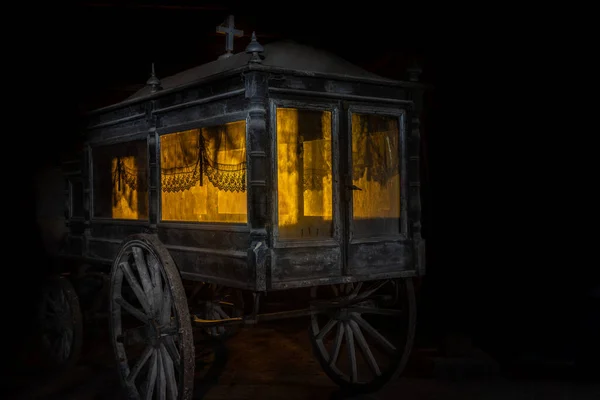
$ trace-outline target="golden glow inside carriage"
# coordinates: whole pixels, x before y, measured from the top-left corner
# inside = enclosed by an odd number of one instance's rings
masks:
[[[163,221],[176,221],[226,223],[247,223],[246,162],[246,121],[238,121],[219,126],[189,130],[160,136],[161,206]],[[328,111],[302,110],[291,108],[278,108],[276,116],[277,194],[278,227],[280,239],[320,239],[333,237],[333,166],[332,113]],[[352,201],[353,231],[356,236],[396,234],[400,232],[400,136],[398,118],[378,115],[351,113],[351,151]],[[112,182],[112,203],[111,217],[121,219],[147,219],[147,200],[144,144],[128,147],[133,150],[119,150],[122,155],[111,158]]]
[[[247,223],[246,164],[246,121],[238,121],[219,126],[185,131],[161,136],[160,141],[161,184],[162,188],[161,198],[162,220],[169,221],[186,221],[232,223]]]
[[[279,236],[283,238],[302,238],[306,239],[331,237],[333,233],[332,216],[333,211],[332,190],[332,115],[330,111],[312,111],[289,108],[277,108],[277,169]]]
[[[401,200],[400,193],[400,138],[398,117],[391,117],[379,115],[353,113],[351,118],[352,134],[352,184],[361,190],[352,190],[352,211],[354,227],[354,234],[358,236],[392,234],[400,233]]]
[[[139,201],[139,194],[137,189],[135,186],[126,184],[119,179],[115,179],[113,185],[113,192],[114,200],[112,204],[112,218],[119,219],[139,219],[140,217],[139,209],[138,205]],[[111,165],[112,170],[115,171],[119,168],[119,163],[128,170],[136,170],[136,156],[124,156],[112,158]]]

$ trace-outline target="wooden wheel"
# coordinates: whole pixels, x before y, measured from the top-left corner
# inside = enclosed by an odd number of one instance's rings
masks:
[[[132,235],[124,241],[112,266],[110,292],[110,334],[118,365],[119,374],[123,385],[131,399],[191,399],[193,394],[194,374],[194,349],[192,328],[185,294],[179,272],[172,258],[166,249],[155,236],[146,234]]]
[[[42,344],[43,360],[44,366],[55,372],[66,370],[76,364],[80,356],[83,332],[81,311],[77,295],[70,281],[66,278],[57,276],[49,279],[44,286],[39,311]]]
[[[314,306],[323,311],[312,315],[309,333],[314,353],[326,373],[343,391],[351,393],[370,393],[378,390],[387,383],[400,375],[408,360],[414,339],[416,320],[416,303],[413,283],[411,279],[402,279],[316,287],[311,290]]]

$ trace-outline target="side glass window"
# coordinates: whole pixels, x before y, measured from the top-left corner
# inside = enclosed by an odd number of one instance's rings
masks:
[[[161,183],[162,191],[161,196],[162,212],[161,219],[165,221],[182,221],[228,223],[247,223],[246,168],[246,121],[238,121],[222,125],[167,134],[160,137]]]
[[[93,194],[94,216],[104,218],[144,220],[148,218],[147,166],[147,149],[145,140],[138,140],[129,142],[97,147],[93,149]]]

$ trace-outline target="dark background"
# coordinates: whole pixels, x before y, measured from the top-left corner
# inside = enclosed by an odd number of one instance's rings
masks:
[[[531,55],[532,47],[521,50],[525,38],[510,38],[511,24],[497,22],[501,10],[463,9],[456,6],[416,6],[410,2],[387,4],[382,2],[342,3],[323,9],[323,3],[286,2],[272,4],[150,0],[139,2],[70,3],[65,6],[26,4],[22,21],[7,33],[4,84],[10,112],[5,113],[5,149],[16,149],[5,154],[5,193],[10,202],[5,239],[7,259],[5,270],[8,320],[14,321],[13,338],[16,342],[29,327],[32,299],[45,269],[45,259],[39,248],[34,211],[36,202],[49,201],[33,196],[32,179],[36,171],[54,165],[77,145],[82,111],[122,100],[146,82],[153,61],[159,78],[216,59],[224,49],[224,38],[214,31],[231,12],[246,36],[235,41],[236,52],[244,50],[253,29],[262,45],[285,37],[327,49],[381,76],[405,80],[408,63],[417,60],[423,68],[422,80],[434,86],[426,98],[422,134],[424,139],[423,232],[428,244],[428,271],[422,285],[419,328],[424,345],[436,345],[451,333],[461,333],[498,358],[512,360],[531,353],[541,361],[559,358],[569,360],[591,354],[595,341],[592,329],[598,329],[598,302],[587,294],[598,285],[598,268],[583,260],[568,223],[571,211],[559,208],[568,194],[559,167],[547,168],[538,162],[545,146],[552,140],[546,127],[530,120],[536,114],[530,81],[541,71],[529,66],[523,55]]]

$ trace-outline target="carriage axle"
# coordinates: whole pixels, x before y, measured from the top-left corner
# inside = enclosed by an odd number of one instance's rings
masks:
[[[207,328],[208,327],[230,325],[250,325],[255,324],[259,321],[270,321],[307,316],[318,313],[319,309],[312,309],[304,309],[269,313],[257,314],[253,316],[215,320],[202,319],[195,315],[192,316],[192,323],[199,327]]]

